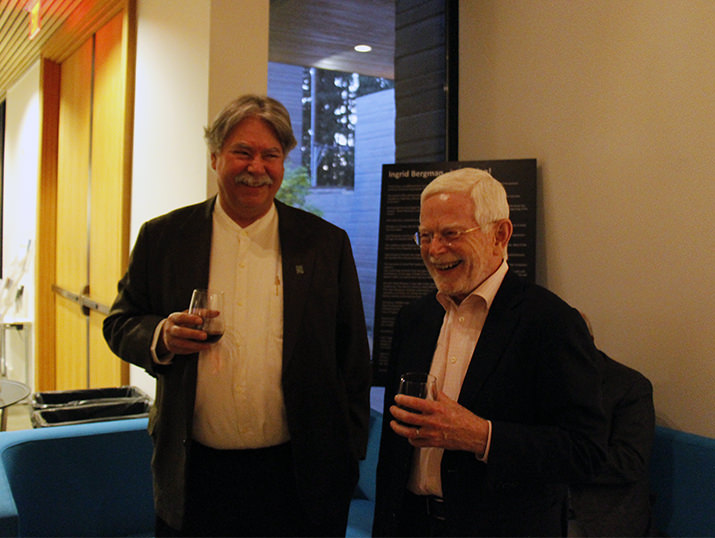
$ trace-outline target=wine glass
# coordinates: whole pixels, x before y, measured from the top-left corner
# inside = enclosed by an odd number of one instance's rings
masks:
[[[427,373],[419,372],[408,372],[401,375],[398,393],[425,399],[434,399],[435,393],[436,380],[435,376]]]
[[[434,400],[436,396],[436,376],[422,372],[408,372],[401,375],[398,391],[398,394],[402,394],[425,399]],[[412,413],[420,414],[420,412],[403,405],[397,405],[401,408]],[[412,426],[412,424],[407,424],[399,421],[402,425]]]
[[[207,334],[206,342],[211,343],[217,342],[223,335],[225,329],[223,311],[224,295],[222,291],[210,289],[193,289],[189,310],[189,313],[202,317],[202,324],[196,328],[202,330]]]

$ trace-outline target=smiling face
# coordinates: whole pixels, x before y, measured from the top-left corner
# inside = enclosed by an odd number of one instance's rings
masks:
[[[498,269],[504,257],[504,249],[510,237],[510,223],[508,219],[462,235],[448,244],[440,234],[445,230],[464,231],[478,226],[475,216],[475,209],[473,200],[466,192],[438,193],[423,200],[420,213],[420,232],[439,232],[430,242],[421,244],[421,255],[426,267],[439,291],[450,295],[456,302],[460,302],[493,273]]]
[[[231,218],[243,228],[267,213],[282,182],[284,171],[284,151],[273,129],[263,120],[257,117],[248,117],[240,122],[229,135],[220,151],[211,155],[211,164],[218,177],[219,199],[222,207]]]

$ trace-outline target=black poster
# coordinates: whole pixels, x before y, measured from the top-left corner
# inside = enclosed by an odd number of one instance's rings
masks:
[[[536,187],[536,159],[515,160],[474,161],[383,165],[374,332],[372,357],[373,361],[374,385],[383,385],[387,367],[394,320],[400,308],[410,301],[436,289],[433,282],[423,264],[419,248],[412,240],[419,224],[420,193],[433,178],[451,170],[468,167],[487,170],[505,186],[510,207],[510,216],[514,229],[508,250],[510,269],[533,282],[535,269]]]

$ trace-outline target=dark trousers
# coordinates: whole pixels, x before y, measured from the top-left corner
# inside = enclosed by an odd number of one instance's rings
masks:
[[[187,502],[182,530],[173,529],[161,520],[157,520],[157,536],[205,537],[270,536],[316,536],[321,534],[320,530],[310,523],[300,503],[294,476],[290,444],[252,450],[216,450],[197,443],[192,443],[187,488]]]
[[[565,520],[566,522],[565,502],[557,502],[538,514],[528,514],[527,508],[523,506],[523,513],[518,512],[519,506],[509,510],[513,513],[505,517],[496,506],[493,513],[484,513],[478,517],[466,510],[450,510],[446,504],[424,496],[415,495],[408,491],[403,498],[402,508],[398,514],[396,535],[404,537],[456,537],[479,536],[491,537],[502,536],[509,537],[522,536],[549,537],[566,536]]]
[[[442,513],[434,508],[439,506],[435,503],[430,503],[427,497],[416,495],[408,491],[403,500],[403,506],[398,518],[398,528],[399,536],[406,537],[443,537],[450,536],[449,528],[445,523]]]

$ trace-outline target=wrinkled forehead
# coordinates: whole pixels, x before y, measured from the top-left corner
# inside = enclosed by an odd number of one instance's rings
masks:
[[[426,198],[422,202],[420,210],[420,227],[442,227],[460,225],[476,225],[473,199],[468,194],[461,192],[450,192],[448,193],[437,193]]]

